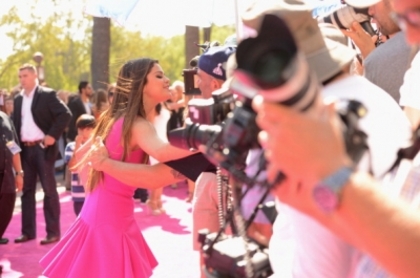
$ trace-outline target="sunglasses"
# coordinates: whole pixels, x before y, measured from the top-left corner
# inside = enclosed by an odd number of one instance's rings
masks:
[[[413,27],[418,28],[420,28],[420,8],[415,8],[417,9],[410,9],[402,13],[391,12],[391,17],[399,26],[402,30],[405,30],[408,24]]]

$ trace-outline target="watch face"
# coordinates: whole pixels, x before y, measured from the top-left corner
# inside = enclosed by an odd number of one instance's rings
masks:
[[[315,187],[313,192],[313,196],[316,202],[320,207],[323,210],[327,212],[331,212],[332,211],[337,207],[338,203],[338,199],[336,193],[334,192],[329,188],[325,186],[320,185]]]

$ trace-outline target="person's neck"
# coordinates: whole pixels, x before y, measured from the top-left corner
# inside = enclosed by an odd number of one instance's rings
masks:
[[[36,88],[37,84],[36,84],[29,89],[27,88],[28,89],[24,89],[24,94],[27,96],[29,96],[32,91]]]
[[[146,117],[147,120],[152,121],[155,116],[155,108],[157,104],[146,101],[146,99],[143,99],[143,105]]]
[[[85,103],[89,102],[89,97],[86,95],[82,93],[81,95],[81,99],[83,103]]]

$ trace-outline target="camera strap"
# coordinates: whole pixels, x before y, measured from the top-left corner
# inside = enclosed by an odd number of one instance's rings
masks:
[[[232,210],[233,206],[232,188],[229,184],[229,178],[227,175],[223,175],[220,167],[217,167],[216,175],[217,177],[217,183],[218,205],[218,212],[219,228],[225,227],[227,216]]]
[[[398,151],[396,160],[388,172],[392,171],[400,164],[403,159],[406,159],[413,160],[420,150],[420,125],[419,125],[413,134],[412,145],[406,148],[403,148]]]
[[[360,118],[364,117],[367,111],[361,102],[354,100],[346,100],[347,102],[345,108],[338,111],[338,113],[342,121],[345,125],[344,133],[343,135],[345,143],[346,148],[346,152],[353,162],[354,165],[357,165],[360,161],[365,153],[370,149],[367,143],[367,134],[359,129],[359,125],[358,125]],[[369,162],[369,173],[373,174],[372,166]]]
[[[272,188],[267,186],[265,191],[263,195],[260,199],[257,205],[254,209],[251,215],[247,221],[246,219],[245,226],[245,230],[248,230],[249,226],[251,225],[255,218],[259,210],[262,209],[264,202],[266,198],[271,190],[271,189]]]

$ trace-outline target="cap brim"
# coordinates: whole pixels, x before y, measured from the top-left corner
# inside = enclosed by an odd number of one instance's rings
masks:
[[[369,7],[373,5],[378,3],[379,2],[383,0],[345,0],[346,4],[347,4],[353,7],[360,8],[364,8]]]
[[[316,74],[319,80],[323,82],[329,79],[341,71],[343,68],[345,66],[352,62],[356,54],[354,50],[342,44],[326,38],[324,38],[327,47],[316,52],[306,56],[306,58],[310,67]]]

